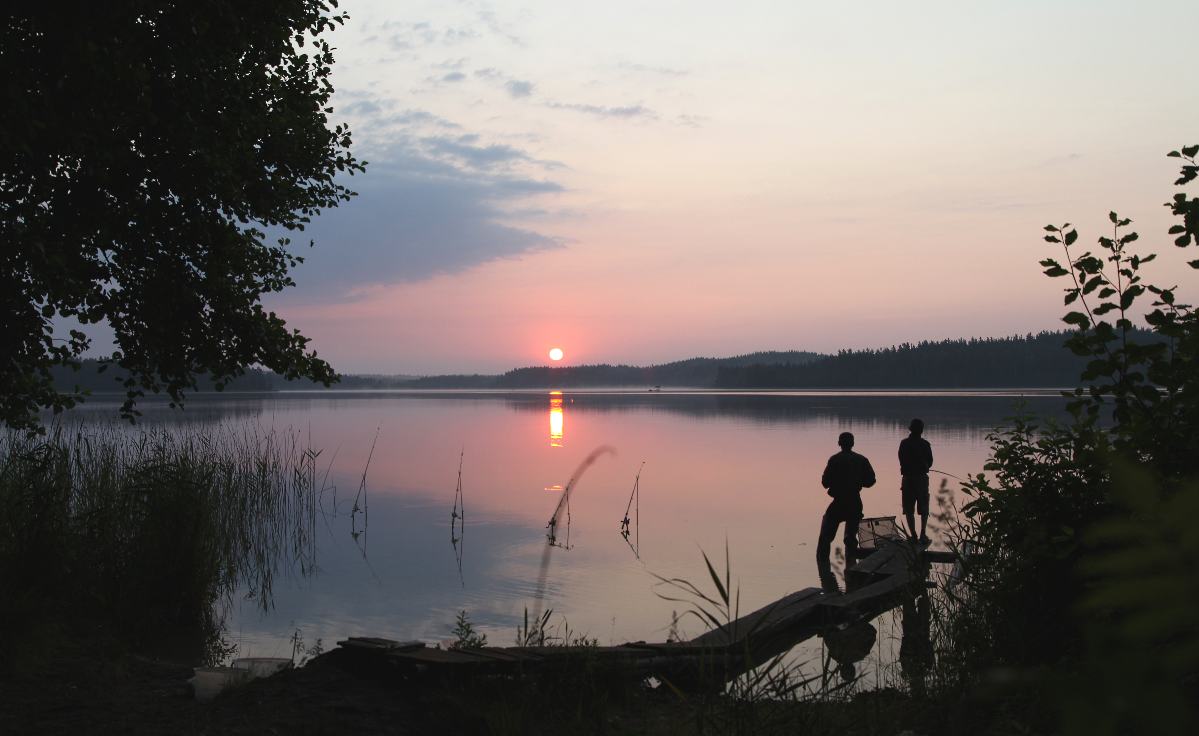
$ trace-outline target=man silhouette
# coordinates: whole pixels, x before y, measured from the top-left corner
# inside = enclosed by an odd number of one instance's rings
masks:
[[[930,443],[922,437],[924,422],[917,418],[912,420],[909,427],[911,435],[900,442],[898,456],[901,468],[901,495],[902,509],[906,519],[909,531],[914,539],[916,535],[914,511],[918,511],[921,518],[919,539],[922,543],[928,541],[926,529],[929,512],[929,483],[928,472],[934,462]]]
[[[852,433],[842,432],[837,441],[842,450],[830,457],[822,476],[822,484],[832,499],[822,519],[817,549],[818,568],[823,574],[828,570],[830,546],[840,523],[845,522],[844,537],[846,565],[852,564],[856,556],[858,524],[863,517],[863,509],[860,493],[862,488],[872,487],[876,481],[875,473],[868,459],[852,451],[854,437]]]

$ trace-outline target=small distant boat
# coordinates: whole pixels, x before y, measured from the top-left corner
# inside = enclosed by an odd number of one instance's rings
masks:
[[[661,387],[660,385],[656,385],[653,387],[648,389],[649,392],[659,392],[661,391]]]

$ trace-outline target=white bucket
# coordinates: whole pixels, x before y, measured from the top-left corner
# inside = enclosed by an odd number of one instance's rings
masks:
[[[189,680],[193,687],[196,700],[200,702],[208,702],[227,687],[249,680],[253,677],[247,670],[229,667],[207,667],[194,669],[194,677]]]
[[[235,659],[232,664],[233,668],[248,671],[253,678],[268,677],[290,667],[293,663],[290,658],[251,657]]]

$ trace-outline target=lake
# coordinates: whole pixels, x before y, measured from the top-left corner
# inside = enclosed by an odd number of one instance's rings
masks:
[[[193,396],[182,413],[148,400],[143,407],[145,425],[230,424],[299,431],[322,453],[318,462],[338,490],[322,497],[314,575],[292,574],[276,581],[271,610],[238,596],[227,611],[228,638],[242,656],[289,656],[297,630],[308,644],[359,635],[436,642],[448,639],[457,612],[464,610],[493,645],[511,645],[526,611],[553,609],[551,624],[610,643],[666,639],[673,612],[686,606],[661,599],[655,576],[686,578],[711,591],[701,549],[722,566],[727,543],[743,614],[800,588],[819,585],[814,557],[820,519],[828,500],[818,480],[840,432],[850,430],[878,473],[878,485],[863,492],[866,517],[900,514],[898,446],[912,417],[924,418],[935,458],[932,486],[980,471],[988,454],[987,432],[1013,413],[1018,402],[1041,415],[1060,415],[1064,401],[1053,391],[836,392],[594,391],[545,392],[292,392]],[[578,479],[556,532],[560,546],[547,549],[547,526],[576,467],[595,449],[610,446]],[[109,420],[116,404],[99,397],[73,413],[89,421]],[[366,528],[350,514],[365,469]],[[465,524],[451,529],[460,462]],[[639,488],[627,539],[619,531],[639,471]],[[704,630],[695,620],[682,621],[682,634],[694,635]]]

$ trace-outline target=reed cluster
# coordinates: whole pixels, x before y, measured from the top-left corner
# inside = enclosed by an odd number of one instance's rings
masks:
[[[238,590],[269,608],[274,577],[293,570],[302,574],[314,567],[314,532],[321,496],[331,490],[326,473],[318,471],[318,453],[310,449],[299,433],[228,427],[136,430],[121,426],[59,427],[38,438],[15,432],[0,435],[0,585],[8,600],[0,610],[1,662],[26,632],[50,627],[73,636],[104,635],[139,649],[164,640],[189,649],[202,659],[217,655],[225,602]]]

